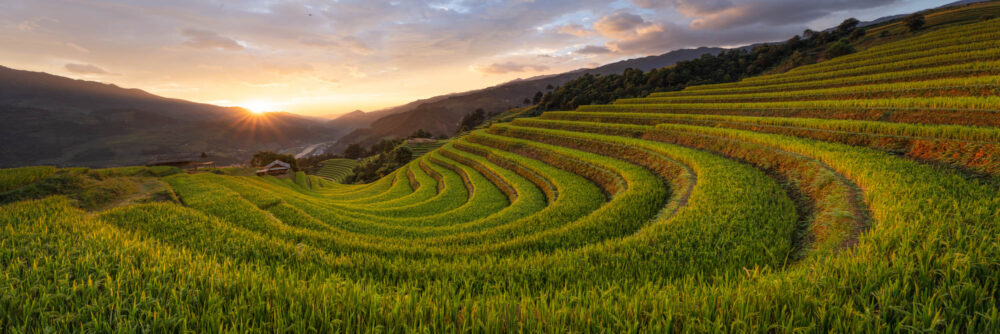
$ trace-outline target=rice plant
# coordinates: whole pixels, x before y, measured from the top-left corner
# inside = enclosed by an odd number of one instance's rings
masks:
[[[945,28],[781,74],[763,76],[729,84],[699,86],[570,111],[553,111],[492,125],[431,146],[405,166],[370,184],[336,184],[357,161],[326,161],[319,177],[298,172],[289,178],[183,173],[174,168],[128,167],[105,169],[34,167],[0,170],[0,332],[799,332],[997,332],[1000,328],[1000,190],[1000,137],[997,20]]]

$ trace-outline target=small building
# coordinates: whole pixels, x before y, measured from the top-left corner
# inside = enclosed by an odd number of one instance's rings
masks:
[[[429,144],[438,142],[437,141],[437,140],[430,138],[413,138],[405,140],[405,144],[410,145]]]
[[[182,154],[160,155],[154,157],[147,162],[145,166],[172,166],[184,169],[196,169],[200,167],[210,167],[214,166],[214,161],[210,161],[209,157],[204,153],[193,153],[189,154]]]
[[[256,171],[257,176],[264,175],[283,175],[287,173],[291,168],[291,164],[278,160],[276,160]]]

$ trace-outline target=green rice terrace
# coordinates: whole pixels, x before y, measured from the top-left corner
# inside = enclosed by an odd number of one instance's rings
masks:
[[[420,157],[440,147],[446,143],[445,141],[441,140],[415,139],[410,139],[405,142],[402,146],[411,150],[413,159],[415,159]]]
[[[344,179],[353,173],[353,169],[359,165],[359,162],[355,159],[348,159],[339,158],[335,159],[330,159],[322,162],[322,166],[316,173],[315,175],[330,179],[338,183],[343,183]]]
[[[552,111],[470,132],[427,153],[373,184],[345,185],[300,173],[291,178],[232,176],[224,172],[190,174],[169,170],[94,170],[39,167],[0,170],[0,265],[0,326],[8,331],[192,332],[612,332],[1000,332],[1000,37],[1000,19],[938,29],[819,63],[732,83],[697,86],[568,111]],[[349,166],[331,163],[320,175],[336,180]],[[97,200],[80,193],[93,189],[106,198]],[[80,191],[61,191],[66,183]]]

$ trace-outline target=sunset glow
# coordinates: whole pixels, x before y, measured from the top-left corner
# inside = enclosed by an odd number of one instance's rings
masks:
[[[281,111],[282,105],[279,103],[273,101],[261,100],[254,100],[237,104],[237,106],[244,108],[255,114],[260,114],[270,112]]]
[[[5,66],[143,89],[157,95],[209,103],[223,99],[259,112],[279,110],[324,117],[356,110],[373,111],[439,95],[479,89],[520,78],[557,73],[685,48],[704,46],[733,46],[785,39],[808,28],[819,29],[834,25],[850,15],[864,20],[930,6],[937,1],[868,0],[808,2],[785,0],[681,1],[443,1],[251,1],[231,2],[182,0],[170,1],[1,1],[0,10],[0,56]],[[242,101],[258,100],[284,101],[281,105]],[[109,39],[110,31],[129,31]]]
[[[1000,0],[0,0],[0,227],[0,333],[69,332],[252,332],[531,333],[896,332],[997,333],[1000,326],[1000,190],[1000,74]]]

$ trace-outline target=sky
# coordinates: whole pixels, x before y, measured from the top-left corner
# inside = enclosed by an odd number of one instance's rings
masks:
[[[371,0],[309,1],[144,0],[122,1],[90,0],[0,0],[0,65],[145,90],[158,95],[229,106],[241,106],[258,111],[286,111],[315,116],[330,116],[358,110],[372,111],[438,95],[484,88],[516,79],[556,73],[685,48],[704,46],[738,46],[752,43],[785,40],[808,28],[816,30],[828,28],[850,17],[867,20],[934,7],[951,1],[911,0],[643,0],[594,1],[530,0],[492,1],[441,0],[387,1]]]

